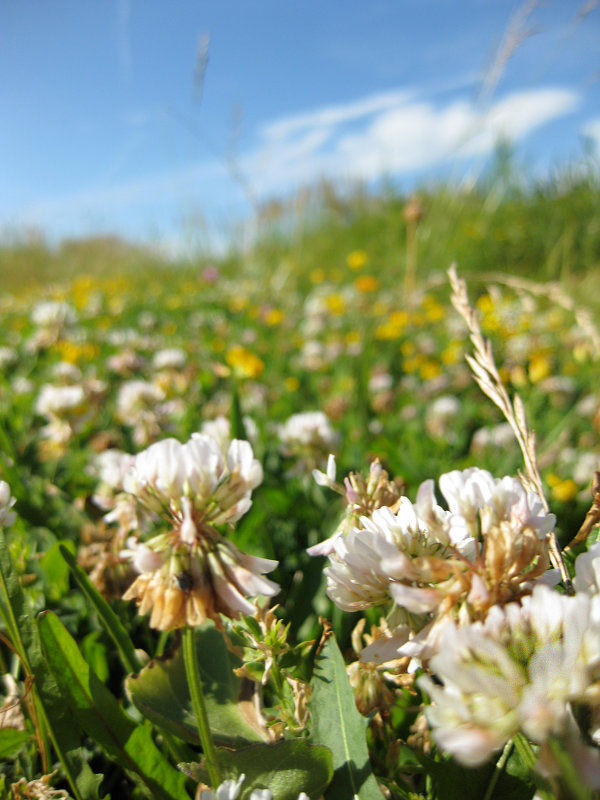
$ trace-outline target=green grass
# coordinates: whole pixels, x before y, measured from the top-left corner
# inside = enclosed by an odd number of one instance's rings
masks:
[[[597,293],[588,291],[600,273],[600,181],[596,170],[563,169],[543,180],[521,179],[518,168],[500,154],[488,173],[473,186],[461,187],[440,183],[422,186],[417,193],[424,213],[415,230],[416,282],[421,283],[455,262],[471,280],[492,273],[508,273],[543,281],[561,281],[588,301],[595,302]],[[263,285],[273,294],[309,289],[311,271],[321,270],[325,279],[339,280],[340,270],[346,272],[346,254],[359,248],[368,254],[367,270],[392,290],[401,290],[407,263],[407,224],[403,215],[409,198],[389,183],[372,192],[360,184],[350,188],[323,182],[287,200],[265,203],[258,214],[256,239],[250,249],[239,247],[239,235],[232,230],[227,255],[212,259],[226,276]],[[66,241],[53,249],[39,236],[32,234],[0,242],[0,281],[3,289],[18,293],[81,275],[125,275],[146,279],[150,273],[160,280],[171,280],[175,269],[179,275],[196,274],[209,260],[204,256],[172,262],[158,252],[109,236]]]

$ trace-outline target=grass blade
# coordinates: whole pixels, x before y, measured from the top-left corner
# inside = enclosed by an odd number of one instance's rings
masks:
[[[132,640],[118,617],[92,583],[82,568],[76,563],[76,559],[64,546],[60,546],[60,552],[70,569],[74,579],[81,590],[96,611],[107,632],[113,640],[120,654],[122,662],[128,672],[138,673],[142,666],[136,654]]]

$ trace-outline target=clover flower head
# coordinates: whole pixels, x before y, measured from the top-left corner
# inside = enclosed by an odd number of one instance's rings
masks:
[[[54,327],[58,328],[76,322],[77,318],[76,312],[68,303],[61,301],[48,300],[39,302],[34,306],[31,316],[33,322],[40,327],[47,328]]]
[[[152,361],[152,365],[156,370],[173,369],[180,369],[185,365],[187,357],[185,351],[180,348],[169,348],[160,350],[155,353]]]
[[[64,385],[58,386],[47,384],[42,387],[35,404],[35,409],[37,413],[50,419],[60,418],[67,415],[72,415],[82,411],[85,403],[85,393],[82,385]]]
[[[550,737],[569,737],[572,703],[597,708],[600,698],[598,639],[600,632],[598,599],[582,593],[572,597],[561,595],[544,585],[539,585],[520,602],[492,608],[486,620],[459,628],[449,622],[441,635],[439,652],[430,659],[429,667],[440,683],[434,683],[430,676],[422,676],[418,682],[431,697],[432,703],[425,711],[438,745],[466,765],[475,766],[484,762],[519,730],[539,745],[544,745]]]
[[[545,512],[540,498],[524,489],[516,478],[495,479],[488,471],[474,468],[442,474],[439,483],[448,508],[438,505],[433,480],[425,481],[418,489],[415,503],[401,496],[392,507],[381,506],[361,518],[345,537],[339,535],[330,540],[330,564],[326,569],[328,596],[344,610],[357,610],[390,602],[400,631],[398,656],[429,657],[437,649],[441,625],[447,617],[464,624],[483,619],[496,604],[503,605],[530,593],[535,583],[546,571],[549,564],[546,535],[554,526],[554,516]],[[411,630],[410,641],[406,641],[406,624]]]
[[[338,433],[334,430],[329,419],[323,411],[312,411],[294,414],[282,425],[277,428],[284,456],[296,459],[296,465],[290,474],[299,475],[306,473],[311,473],[313,469],[320,466],[326,461],[328,454],[337,449],[339,438]]]
[[[143,542],[131,537],[121,555],[130,560],[140,574],[124,595],[124,599],[137,599],[140,615],[151,610],[150,626],[165,631],[185,624],[198,625],[208,617],[220,625],[220,614],[232,617],[253,613],[254,608],[247,598],[260,595],[273,596],[280,588],[262,574],[275,569],[277,561],[244,554],[218,530],[223,526],[232,526],[251,507],[251,492],[262,481],[262,467],[253,455],[251,445],[246,441],[232,440],[225,457],[218,442],[208,435],[197,433],[185,445],[171,438],[155,443],[135,457],[123,480],[123,488],[147,514],[167,523],[168,529]]]

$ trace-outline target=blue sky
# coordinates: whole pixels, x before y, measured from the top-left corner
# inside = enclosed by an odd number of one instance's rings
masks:
[[[457,181],[478,174],[501,134],[511,139],[520,158],[533,172],[582,161],[584,136],[600,145],[600,6],[584,0],[547,0],[543,3],[498,0],[184,0],[4,0],[0,5],[0,163],[4,191],[0,194],[0,235],[35,226],[53,242],[62,237],[112,232],[175,250],[209,235],[218,236],[251,212],[253,203],[273,196],[288,195],[322,175],[344,182],[392,177],[402,190],[444,174]],[[209,36],[208,60],[200,83],[201,53]]]

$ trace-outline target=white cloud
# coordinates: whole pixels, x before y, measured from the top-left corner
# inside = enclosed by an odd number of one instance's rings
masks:
[[[370,96],[350,104],[330,107],[276,121],[262,128],[263,140],[258,149],[243,160],[242,165],[258,195],[289,189],[299,182],[309,182],[321,175],[367,179],[377,178],[383,173],[401,174],[424,169],[452,160],[462,160],[490,153],[500,137],[517,142],[541,126],[574,110],[579,102],[579,93],[557,87],[513,93],[484,109],[460,100],[442,105],[417,99],[414,92],[393,92]]]
[[[260,132],[266,139],[280,139],[306,129],[328,127],[351,121],[400,104],[408,101],[411,95],[405,91],[391,91],[371,95],[358,101],[344,104],[331,105],[311,112],[290,116],[263,126]]]

